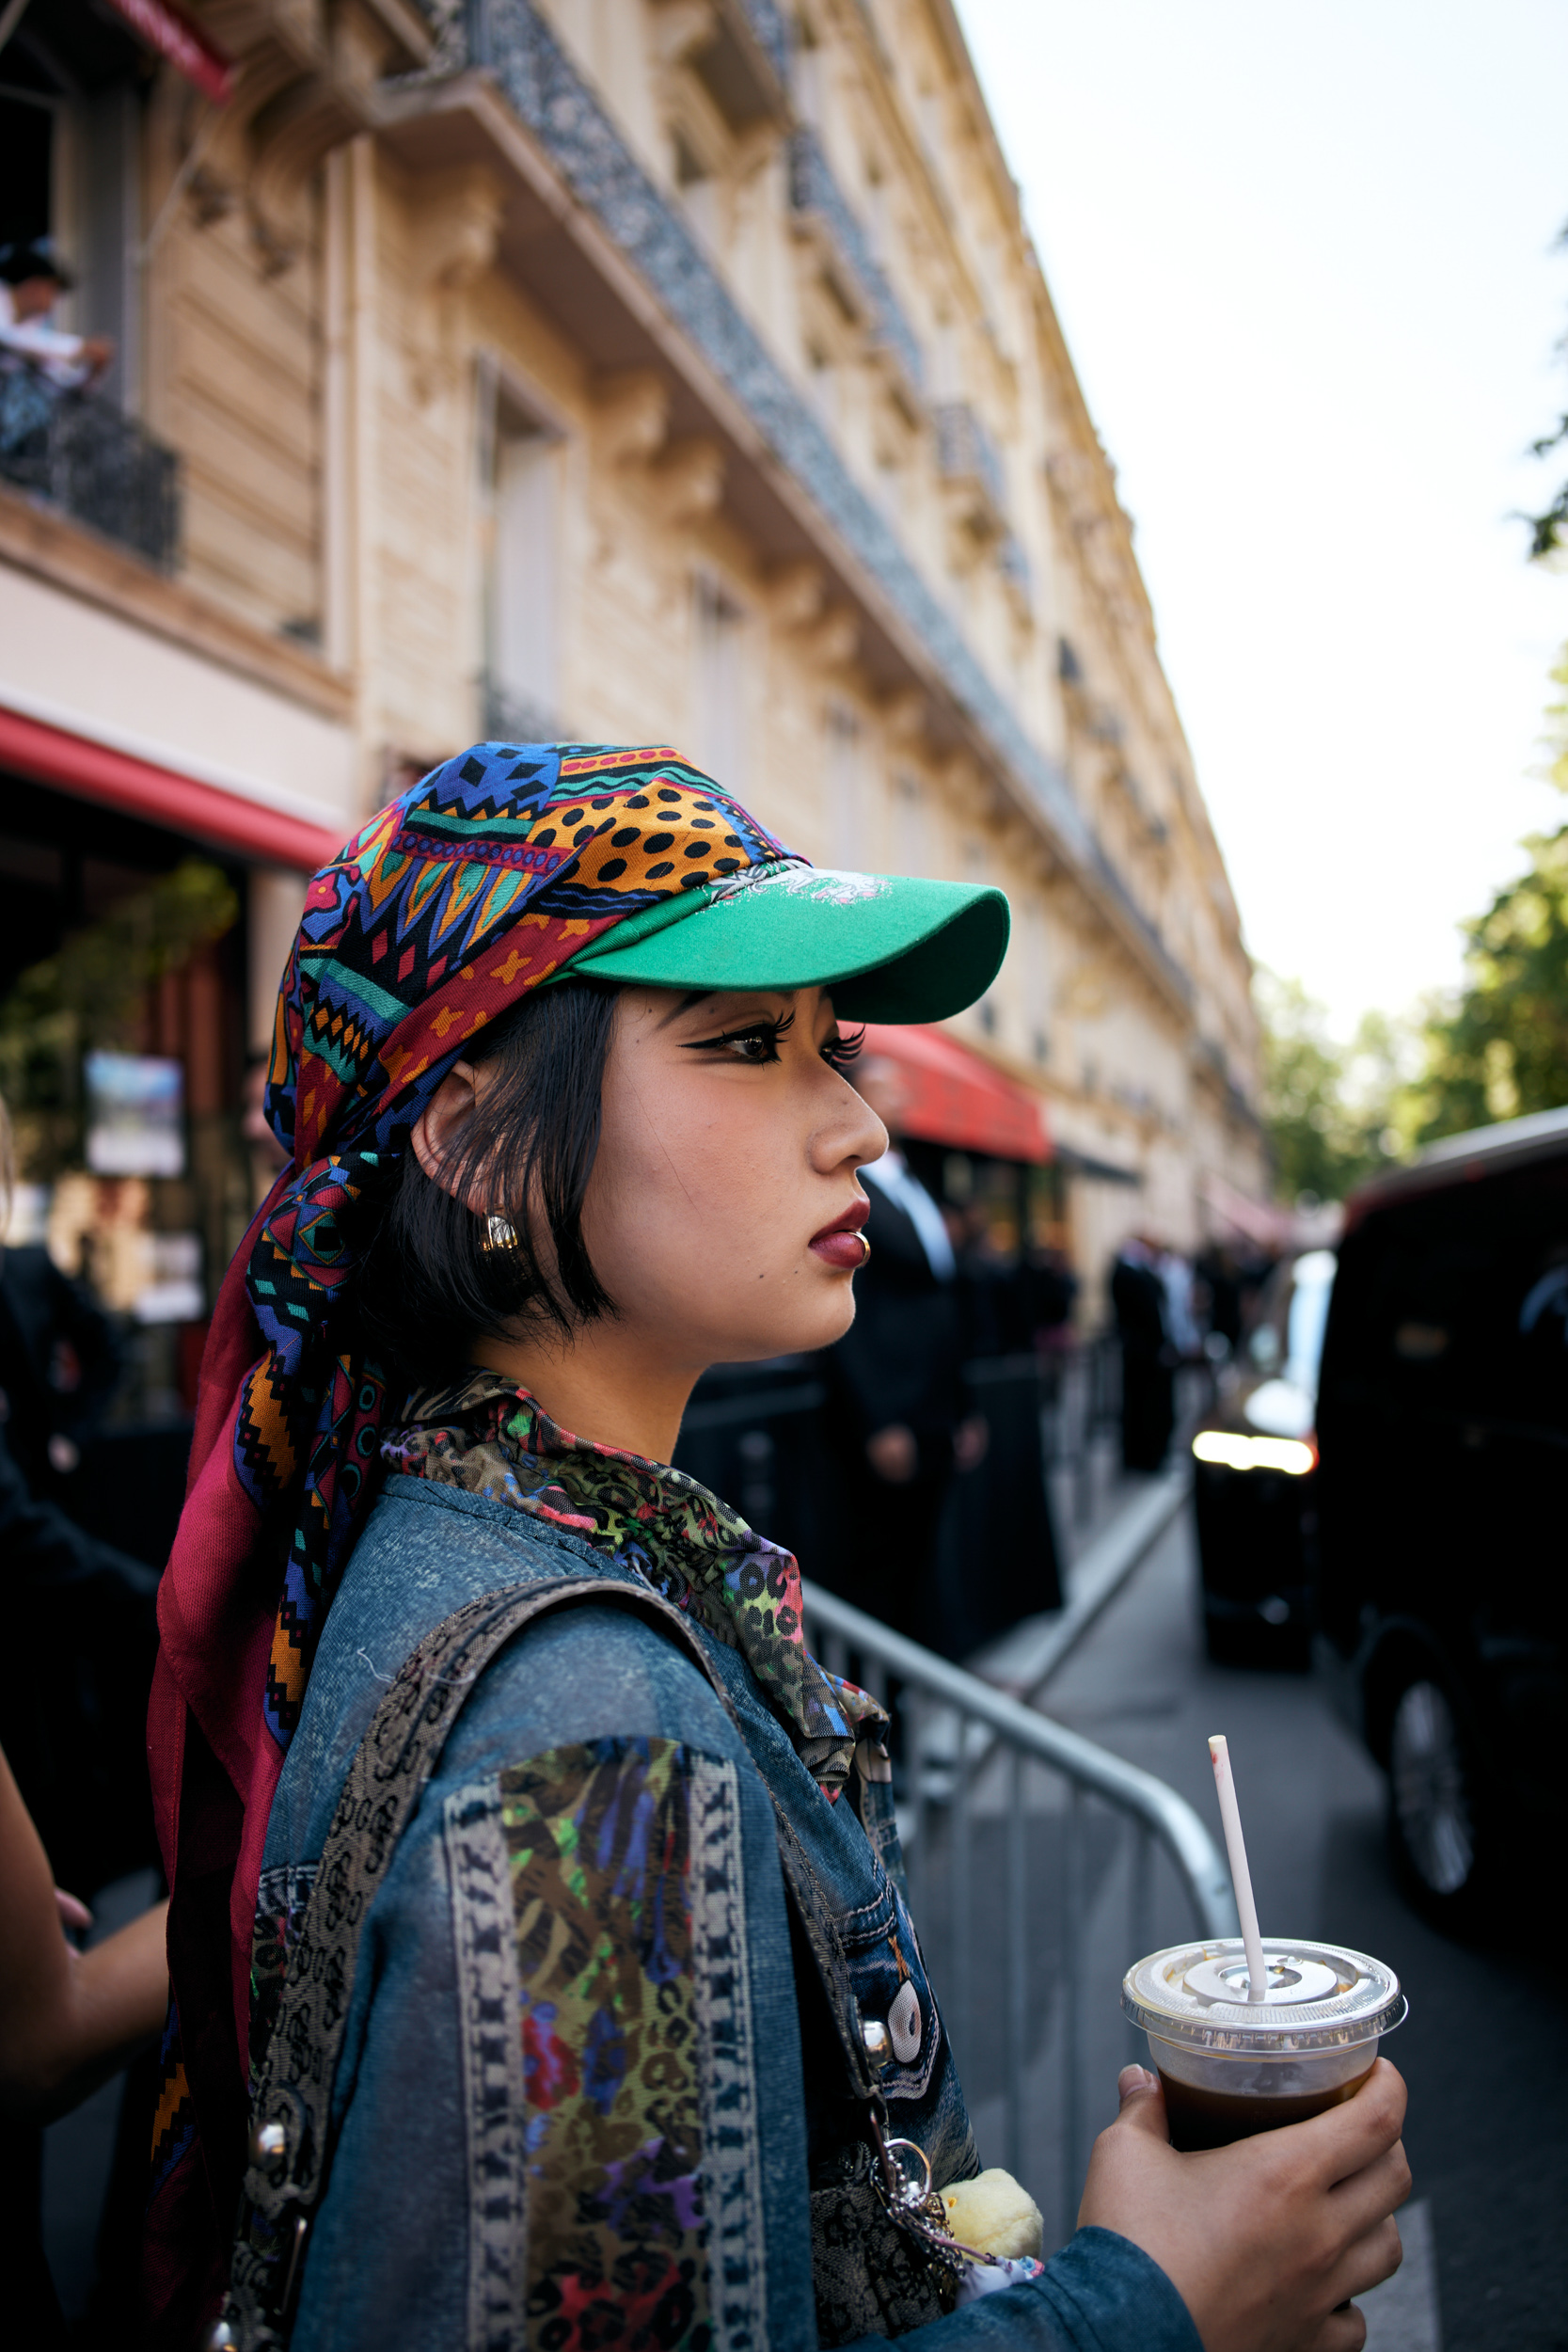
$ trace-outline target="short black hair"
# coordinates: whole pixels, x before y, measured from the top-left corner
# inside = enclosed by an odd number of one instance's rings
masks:
[[[491,1074],[451,1166],[451,1189],[427,1175],[408,1144],[385,1194],[365,1203],[372,1221],[356,1283],[361,1331],[368,1350],[411,1386],[460,1371],[475,1335],[497,1335],[517,1320],[547,1323],[565,1336],[575,1324],[616,1311],[590,1263],[581,1230],[582,1209],[599,1142],[603,1079],[620,988],[584,977],[533,990],[501,1016],[467,1057]],[[503,1217],[515,1239],[507,1247],[488,1247],[490,1216]],[[481,1212],[464,1204],[470,1189],[485,1203]]]
[[[18,286],[40,278],[52,280],[64,292],[71,291],[75,281],[71,274],[60,260],[50,238],[39,236],[0,243],[0,281]]]

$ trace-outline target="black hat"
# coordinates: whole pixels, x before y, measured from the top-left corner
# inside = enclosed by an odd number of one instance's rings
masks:
[[[60,259],[53,240],[46,235],[0,245],[0,280],[15,286],[39,278],[50,278],[64,291],[70,291],[75,282],[72,275]]]

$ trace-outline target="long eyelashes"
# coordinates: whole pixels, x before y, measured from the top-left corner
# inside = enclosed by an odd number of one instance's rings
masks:
[[[712,1037],[690,1041],[683,1050],[701,1051],[728,1046],[755,1045],[761,1049],[755,1058],[757,1065],[777,1061],[779,1041],[789,1033],[795,1023],[796,1013],[792,1010],[784,1016],[762,1018],[740,1028]]]
[[[741,1057],[758,1067],[778,1061],[780,1042],[794,1026],[796,1016],[794,1010],[776,1018],[766,1017],[731,1031],[689,1042],[681,1050],[695,1051],[752,1047],[756,1049],[753,1055]],[[820,1047],[821,1059],[843,1075],[863,1049],[863,1027],[847,1036],[838,1032]]]

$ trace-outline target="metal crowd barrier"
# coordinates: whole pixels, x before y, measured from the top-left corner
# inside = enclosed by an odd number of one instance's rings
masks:
[[[811,1582],[804,1585],[807,1638],[818,1658],[896,1708],[899,1823],[913,1912],[986,2161],[1001,2161],[1070,2236],[1092,2136],[1115,2113],[1114,2074],[1129,2058],[1148,2059],[1118,2015],[1119,1979],[1132,1960],[1190,1931],[1208,1939],[1240,1931],[1223,1855],[1191,1806],[1168,1785],[1031,1709]]]

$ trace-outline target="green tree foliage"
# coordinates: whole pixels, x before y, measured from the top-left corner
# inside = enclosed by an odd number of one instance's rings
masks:
[[[1275,1156],[1278,1190],[1289,1200],[1306,1194],[1326,1200],[1342,1199],[1350,1189],[1386,1165],[1397,1139],[1390,1127],[1390,1107],[1409,1056],[1408,1041],[1398,1025],[1378,1013],[1366,1016],[1351,1046],[1343,1046],[1331,1036],[1324,1008],[1309,996],[1301,982],[1259,972],[1256,990],[1264,1041],[1263,1116]]]
[[[1456,1003],[1426,1024],[1426,1068],[1412,1089],[1405,1120],[1415,1140],[1423,1141],[1568,1104],[1568,826],[1552,834],[1532,836],[1524,844],[1530,860],[1524,873],[1497,892],[1489,910],[1466,926],[1466,980]]]
[[[82,1059],[92,1049],[137,1050],[149,988],[166,974],[182,968],[200,946],[224,935],[238,918],[238,900],[224,872],[205,861],[192,857],[115,908],[105,920],[70,934],[55,954],[24,971],[0,1006],[0,1091],[9,1104],[17,1129],[18,1157],[30,1178],[46,1181],[81,1161],[83,1143]]]

